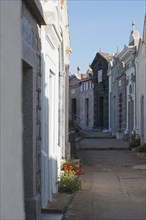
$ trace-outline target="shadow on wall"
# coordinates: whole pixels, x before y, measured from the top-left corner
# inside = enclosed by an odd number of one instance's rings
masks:
[[[39,31],[43,22],[43,18],[41,14],[43,10],[40,3],[35,1],[22,1],[21,28],[22,26],[22,78],[22,96],[23,126],[23,158],[24,192],[25,212],[26,216],[26,220],[34,219],[38,219],[41,211],[41,41]],[[38,15],[34,13],[38,13],[39,17]]]
[[[28,63],[23,62],[23,157],[24,179],[24,187],[25,205],[26,219],[37,219],[41,212],[41,208],[46,208],[48,201],[52,201],[52,197],[57,191],[58,187],[57,183],[58,177],[57,173],[58,171],[57,157],[55,160],[56,155],[54,153],[55,147],[53,137],[53,130],[50,123],[50,115],[52,110],[49,108],[50,104],[49,100],[46,96],[46,92],[48,92],[49,87],[46,83],[44,87],[43,86],[41,91],[42,99],[42,108],[34,114],[35,109],[34,100],[33,68],[27,64]],[[38,132],[40,136],[42,132],[42,142],[37,143],[35,138],[37,134],[34,132]],[[42,121],[41,127],[42,131],[41,133],[40,126],[38,128],[36,122]],[[42,83],[44,83],[44,77],[42,74]],[[41,99],[40,95],[38,99]]]

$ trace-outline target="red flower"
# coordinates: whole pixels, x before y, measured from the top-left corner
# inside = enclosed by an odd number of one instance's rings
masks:
[[[65,163],[64,163],[62,167],[62,169],[63,169],[65,173],[69,173],[70,172],[74,174],[75,176],[79,176],[80,174],[84,173],[84,170],[80,169],[81,167],[82,166],[78,163],[74,163],[69,161]]]
[[[75,166],[76,168],[80,168],[80,164],[75,164]]]
[[[81,169],[77,172],[82,173],[84,173],[84,171],[85,170]]]

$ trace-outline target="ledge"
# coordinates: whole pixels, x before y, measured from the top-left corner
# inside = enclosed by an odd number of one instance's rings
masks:
[[[53,198],[53,201],[49,203],[47,208],[46,209],[42,209],[42,213],[60,213],[64,214],[68,208],[74,196],[74,192],[73,194],[59,193]]]
[[[37,20],[39,25],[46,25],[45,16],[43,13],[43,9],[41,5],[40,1],[36,0],[26,0],[24,1],[29,7],[29,8],[36,19]]]

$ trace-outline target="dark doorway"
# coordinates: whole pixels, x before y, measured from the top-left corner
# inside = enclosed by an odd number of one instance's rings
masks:
[[[76,110],[77,106],[76,105],[76,98],[73,98],[72,101],[72,113],[76,115],[77,111]]]
[[[22,82],[22,97],[23,103],[22,101],[23,121],[23,162],[24,182],[24,189],[25,205],[26,219],[27,217],[27,213],[29,217],[29,214],[28,203],[29,198],[33,198],[34,189],[33,180],[34,177],[33,172],[34,166],[33,155],[35,159],[34,147],[33,141],[34,143],[34,137],[33,133],[34,131],[33,126],[34,122],[33,117],[33,70],[26,62],[22,62],[22,71],[23,75]]]
[[[100,102],[99,106],[100,110],[100,115],[99,113],[100,117],[99,120],[100,124],[100,128],[103,128],[104,126],[104,97],[100,97]]]

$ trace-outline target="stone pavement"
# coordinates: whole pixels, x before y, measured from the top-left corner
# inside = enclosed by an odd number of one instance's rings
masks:
[[[118,140],[114,138],[98,138],[92,137],[94,138],[86,138],[80,141],[78,147],[81,150],[110,150],[114,149],[119,150],[124,150],[128,149],[128,142],[122,140]]]
[[[58,194],[57,196],[49,206],[47,210],[42,213],[40,220],[142,220],[146,219],[146,178],[146,157],[143,155],[139,156],[134,152],[129,151],[127,142],[113,138],[110,134],[97,132],[87,132],[83,134],[85,138],[78,143],[78,148],[80,149],[77,153],[81,161],[85,174],[80,177],[82,184],[82,190],[72,195],[64,194]]]
[[[92,130],[84,131],[86,130],[81,130],[80,132],[82,135],[83,136],[86,138],[114,138],[114,136],[109,132],[105,132]]]
[[[81,158],[82,167],[85,171],[85,174],[80,176],[82,184],[82,188],[79,192],[75,193],[74,197],[63,219],[66,220],[145,220],[146,218],[146,157],[144,156],[139,156],[134,152],[127,150],[121,150],[122,148],[125,149],[128,147],[127,142],[119,141],[115,139],[105,138],[97,138],[93,137],[93,139],[91,138],[85,139],[80,142],[79,145],[78,157]]]

